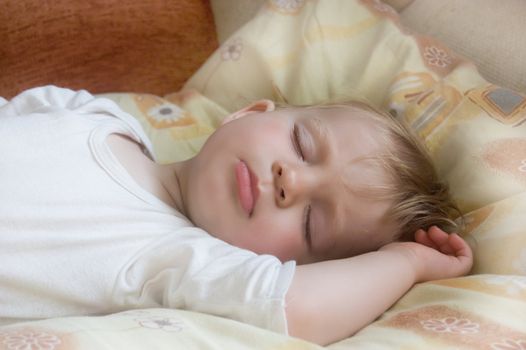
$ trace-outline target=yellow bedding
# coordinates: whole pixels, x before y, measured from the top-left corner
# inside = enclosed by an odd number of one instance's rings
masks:
[[[192,157],[225,115],[258,98],[280,99],[277,90],[292,104],[308,104],[345,97],[365,99],[376,106],[390,111],[409,124],[420,136],[430,151],[441,177],[447,180],[466,220],[466,226],[462,232],[475,249],[474,273],[526,274],[526,194],[526,97],[519,93],[490,83],[483,79],[473,64],[457,55],[437,40],[412,33],[401,25],[397,13],[379,0],[269,0],[255,17],[225,42],[197,73],[190,79],[183,90],[161,98],[153,95],[121,94],[108,95],[140,120],[151,139],[161,162],[170,162]],[[158,113],[164,108],[166,113]]]
[[[361,350],[374,349],[452,349],[501,350],[524,349],[526,345],[526,276],[478,275],[417,285],[377,321],[363,329],[355,336],[329,346],[330,350],[357,349]],[[0,328],[0,349],[67,349],[71,350],[114,349],[206,349],[231,350],[260,349],[277,350],[322,349],[316,345],[227,319],[181,310],[159,309],[129,311],[102,317],[81,317],[46,320]]]

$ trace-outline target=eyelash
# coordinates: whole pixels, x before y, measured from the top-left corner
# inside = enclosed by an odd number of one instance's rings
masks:
[[[311,246],[311,241],[310,222],[310,218],[311,206],[309,205],[305,208],[304,213],[303,225],[303,229],[305,236],[306,240],[309,246]]]
[[[311,205],[309,205],[304,209],[303,222],[303,231],[307,242],[310,247],[311,243],[310,220]],[[294,124],[291,137],[294,148],[299,157],[300,157],[303,162],[305,159],[301,146],[301,142],[298,129],[296,124]]]
[[[304,154],[301,145],[301,141],[300,132],[299,134],[298,128],[296,124],[295,123],[292,130],[292,134],[291,136],[293,145],[296,152],[303,162],[303,160],[305,160]]]

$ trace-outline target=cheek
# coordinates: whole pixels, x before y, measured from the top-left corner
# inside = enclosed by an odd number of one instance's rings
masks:
[[[275,148],[282,152],[282,148],[290,142],[289,128],[286,122],[282,119],[260,117],[256,117],[251,119],[241,120],[238,126],[229,131],[231,135],[235,136],[234,138],[230,138],[229,142],[235,143],[237,149],[240,145],[244,151],[246,147],[250,150],[258,151],[262,150],[267,152]]]
[[[243,248],[251,250],[259,254],[271,254],[283,260],[295,259],[301,254],[303,245],[302,237],[298,231],[297,225],[292,224],[293,220],[289,219],[280,220],[279,215],[276,214],[277,218],[263,218],[256,220],[247,225],[247,232],[239,232],[236,236],[242,239]]]

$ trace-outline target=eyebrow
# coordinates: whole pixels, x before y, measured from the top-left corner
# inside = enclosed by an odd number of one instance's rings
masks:
[[[307,118],[304,122],[304,124],[314,141],[317,150],[320,149],[325,153],[330,151],[329,141],[330,139],[330,131],[327,127],[324,121],[322,121],[320,117],[316,116],[310,117],[312,118]]]

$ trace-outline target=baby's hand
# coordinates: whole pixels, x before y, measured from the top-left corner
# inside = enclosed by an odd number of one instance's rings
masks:
[[[471,269],[473,262],[473,255],[470,247],[461,237],[454,233],[448,234],[437,227],[433,226],[427,232],[421,229],[415,233],[415,238],[416,242],[397,242],[389,244],[379,250],[384,250],[397,251],[405,255],[413,265],[415,269],[415,275],[417,282],[456,277],[467,274]]]

